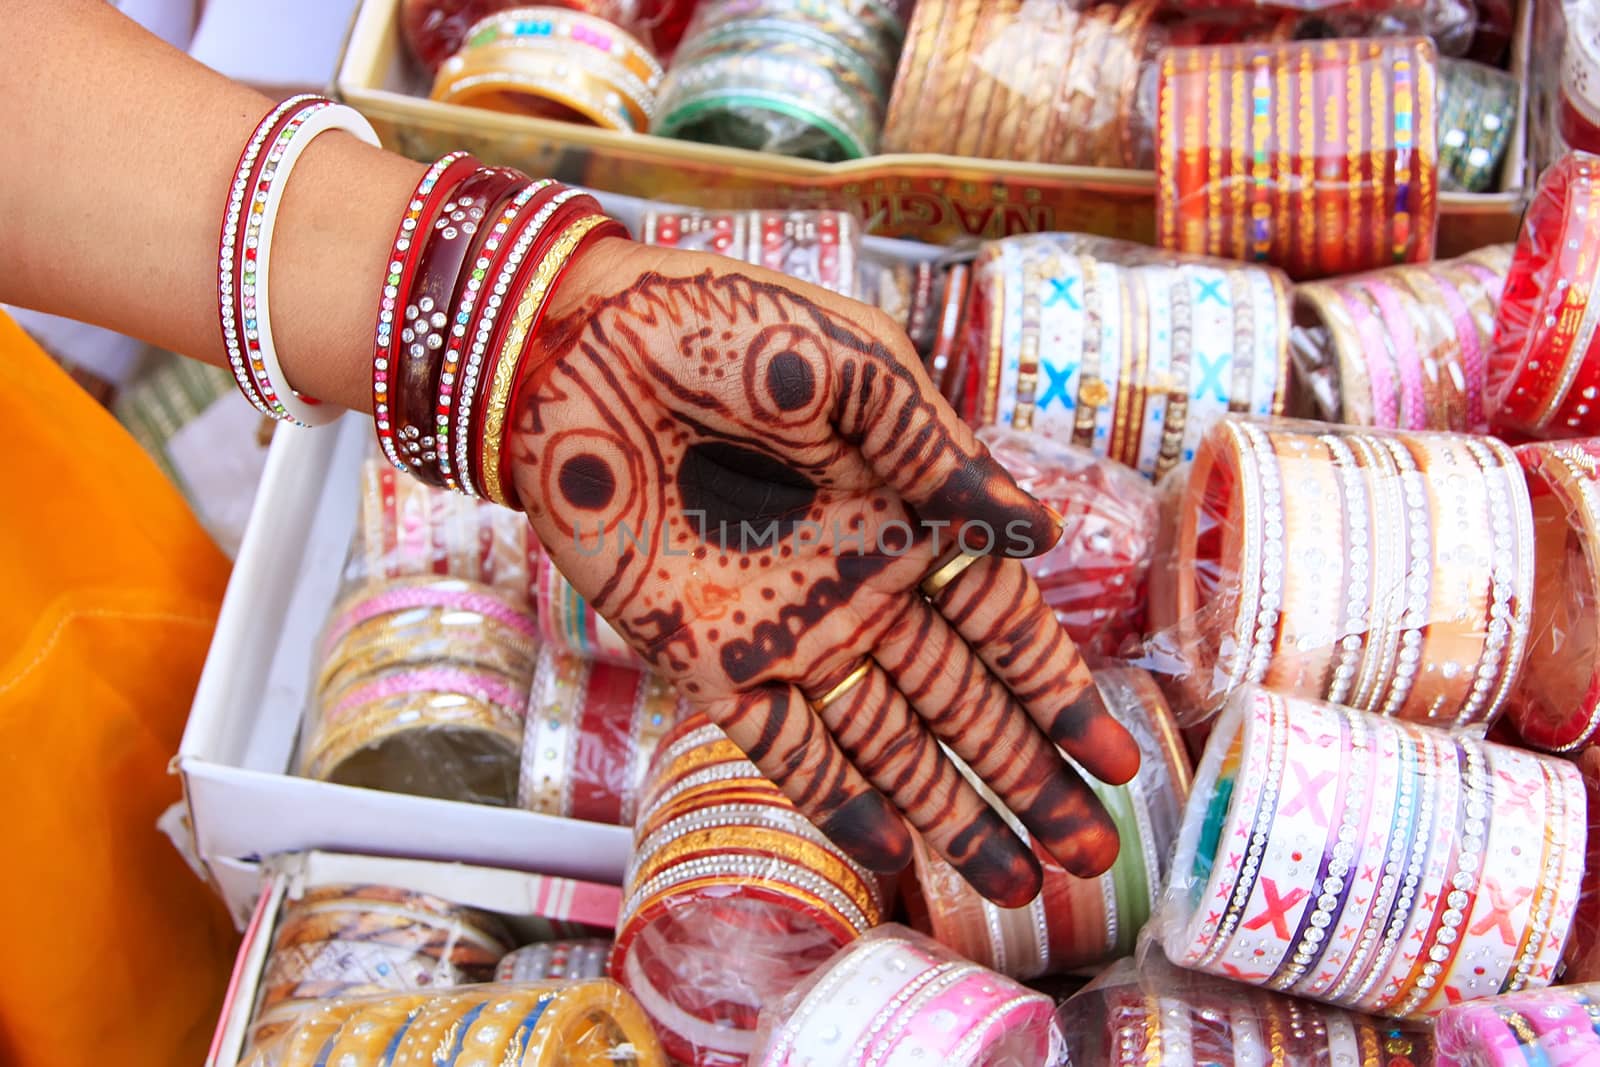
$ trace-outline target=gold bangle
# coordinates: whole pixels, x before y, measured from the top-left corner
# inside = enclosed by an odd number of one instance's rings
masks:
[[[920,590],[925,597],[931,600],[937,598],[952,582],[981,557],[976,555],[958,551],[955,555],[938,566],[920,583]]]
[[[821,711],[839,699],[866,678],[873,665],[873,661],[869,658],[859,663],[851,672],[819,698],[811,702],[812,709]]]
[[[541,310],[558,274],[581,242],[591,231],[611,220],[606,215],[592,214],[575,221],[555,242],[536,270],[520,298],[502,346],[486,398],[481,449],[481,479],[486,495],[497,504],[515,508],[501,479],[500,464],[508,402],[531,326]]]

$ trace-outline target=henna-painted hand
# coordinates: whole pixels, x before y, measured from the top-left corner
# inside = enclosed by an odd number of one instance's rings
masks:
[[[1106,711],[1088,671],[1016,557],[1044,551],[1059,535],[1051,514],[1016,485],[937,395],[900,329],[879,312],[811,286],[726,259],[606,240],[578,260],[525,360],[506,447],[520,500],[557,566],[630,643],[720,725],[818,826],[858,860],[885,873],[901,869],[910,857],[909,835],[895,807],[986,897],[1011,907],[1029,901],[1041,885],[1037,861],[940,752],[940,740],[966,760],[1068,871],[1093,877],[1113,862],[1119,845],[1112,820],[1055,745],[1106,782],[1123,783],[1138,769],[1138,748]],[[989,551],[930,601],[918,587],[965,531],[965,545]],[[811,706],[867,660],[866,678],[820,709]]]

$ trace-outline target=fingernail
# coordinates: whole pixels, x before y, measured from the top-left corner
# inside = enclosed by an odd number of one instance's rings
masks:
[[[912,842],[909,831],[896,809],[878,792],[866,792],[858,795],[833,812],[819,827],[826,836],[851,857],[872,871],[883,874],[894,874],[903,870],[912,860]]]

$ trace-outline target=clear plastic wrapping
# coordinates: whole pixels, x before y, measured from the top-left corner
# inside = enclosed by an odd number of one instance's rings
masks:
[[[992,454],[1026,491],[1053,509],[1063,521],[1062,536],[1053,547],[1041,555],[1023,561],[1053,612],[1084,655],[1100,660],[1116,656],[1125,642],[1144,634],[1148,574],[1156,542],[1160,498],[1155,488],[1128,468],[1042,436],[989,426],[977,434]]]
[[[1299,383],[1311,392],[1324,418],[1353,425],[1482,433],[1487,432],[1487,358],[1494,334],[1494,319],[1510,260],[1510,246],[1490,246],[1458,259],[1398,267],[1296,286],[1295,322],[1290,341]]]
[[[1134,168],[1148,167],[1151,158],[1150,115],[1141,105],[1140,79],[1167,40],[1156,0],[1081,5],[1030,0],[920,0],[913,16],[884,127],[883,150],[1058,164]]]
[[[1583,1067],[1600,1062],[1600,983],[1523,992],[1455,1005],[1443,1012],[1436,1021],[1437,1067],[1521,1067],[1535,1063],[1544,1067]]]
[[[1600,833],[1591,832],[1589,837],[1583,886],[1568,947],[1563,960],[1561,980],[1567,983],[1600,983]],[[1594,814],[1590,818],[1600,820],[1600,749],[1592,746],[1577,754],[1575,762],[1583,778],[1589,811]]]
[[[490,981],[500,958],[509,951],[510,935],[498,918],[428,894],[375,885],[333,885],[310,889],[285,901],[279,913],[270,951],[264,964],[251,1032],[251,1046],[266,1044],[319,1003],[334,998],[451,987]]]
[[[1416,37],[1168,49],[1161,56],[1156,144],[1157,232],[1162,247],[1278,265],[1300,280],[1433,259],[1438,215],[1438,127],[1436,48],[1429,39]]]
[[[527,698],[533,674],[537,632],[534,618],[496,587],[458,579],[429,576],[360,585],[334,605],[316,649],[312,688],[296,766],[297,774],[342,784],[496,805],[514,804]]]
[[[687,30],[660,95],[660,110],[651,130],[658,135],[827,161],[863,158],[876,152],[891,81],[906,31],[902,13],[882,0],[810,0],[801,4],[764,0],[703,0]]]
[[[763,1013],[758,1053],[749,1061],[758,1067],[867,1067],[878,1064],[923,1064],[941,1067],[1039,1067],[1060,1062],[1061,1039],[1054,1026],[1054,1001],[990,970],[956,957],[950,950],[917,933],[893,924],[881,926],[838,952],[825,966]]]
[[[965,958],[1020,980],[1087,968],[1130,954],[1161,890],[1191,776],[1187,754],[1162,694],[1148,674],[1136,669],[1110,669],[1096,672],[1097,685],[1111,713],[1136,738],[1142,757],[1139,773],[1127,785],[1114,787],[1091,781],[1091,786],[1116,822],[1123,845],[1114,867],[1098,879],[1079,879],[1067,873],[1038,845],[1033,846],[1045,873],[1043,892],[1023,908],[1001,908],[984,899],[947,863],[917,838],[914,855],[915,890],[906,900],[913,924]],[[997,810],[1005,809],[974,776],[966,777]],[[1026,838],[1020,823],[1008,817],[1013,829]]]
[[[1600,729],[1600,569],[1600,440],[1529,444],[1516,450],[1527,472],[1535,543],[1535,583],[1526,664],[1508,703],[1507,718],[1521,740],[1529,746],[1553,752],[1574,752],[1593,742]]]
[[[645,244],[720,254],[778,271],[854,299],[866,298],[860,284],[862,226],[849,212],[825,210],[766,211],[714,211],[698,210],[668,211],[651,209],[644,217],[639,238]]]
[[[505,983],[525,983],[549,980],[583,980],[605,977],[606,964],[612,945],[610,940],[598,938],[575,940],[558,940],[527,945],[508,954],[499,961],[494,974],[495,981]]]
[[[612,981],[597,980],[476,986],[440,994],[421,993],[333,1000],[308,1011],[292,1028],[248,1056],[243,1067],[480,1067],[665,1067],[669,1064],[636,1001]]]
[[[1486,65],[1465,60],[1442,60],[1439,67],[1439,180],[1442,189],[1484,193],[1495,189],[1504,158],[1514,131],[1522,92],[1515,76]]]
[[[1600,157],[1571,152],[1543,174],[1526,211],[1497,313],[1495,336],[1489,363],[1490,420],[1497,431],[1511,431],[1539,438],[1579,437],[1600,432],[1600,403],[1594,402],[1600,383],[1600,311],[1595,298],[1600,271]]]
[[[1357,1064],[1382,1064],[1386,1067],[1431,1067],[1431,1040],[1423,1028],[1413,1028],[1173,967],[1157,950],[1113,964],[1088,986],[1061,1005],[1056,1017],[1066,1042],[1066,1064],[1102,1067],[1143,1067],[1162,1064],[1202,1064],[1206,1067],[1257,1067],[1270,1062],[1296,1067],[1353,1067]]]
[[[671,1056],[694,1067],[742,1067],[754,1050],[758,1011],[790,989],[842,947],[887,917],[886,886],[830,843],[708,718],[695,714],[680,723],[660,742],[641,804],[609,973],[637,996]]]
[[[1559,96],[1558,129],[1561,140],[1572,149],[1600,154],[1600,11],[1593,4],[1570,2],[1566,5],[1566,30],[1562,55]]]
[[[657,114],[658,94],[666,75],[654,51],[614,18],[585,9],[592,7],[617,14],[610,4],[569,3],[553,5],[511,7],[489,13],[470,25],[458,50],[438,66],[429,96],[437,102],[588,125],[619,133],[644,133]],[[616,5],[624,13],[632,5]]]
[[[1289,386],[1290,285],[1280,272],[1264,267],[1179,255],[1115,240],[1074,234],[1042,234],[1004,239],[985,246],[975,264],[960,337],[959,373],[964,379],[956,408],[973,424],[1011,427],[1081,446],[1158,478],[1191,454],[1207,428],[1226,413],[1283,414]]]
[[[1590,826],[1584,784],[1573,763],[1441,730],[1249,687],[1235,694],[1210,735],[1185,812],[1169,885],[1152,927],[1170,959],[1185,967],[1367,1013],[1398,1018],[1429,1017],[1452,1003],[1547,985],[1556,978],[1580,900]]]
[[[634,823],[645,774],[659,739],[683,712],[681,698],[668,681],[652,673],[585,659],[545,644],[539,649],[533,669],[521,758],[518,803],[523,808],[552,815],[627,826]]]
[[[399,27],[412,54],[430,73],[465,44],[471,28],[484,18],[512,8],[527,7],[526,0],[402,0]],[[594,15],[623,28],[649,46],[657,56],[665,60],[676,46],[695,6],[695,0],[554,0],[538,6],[570,9]]]
[[[1485,723],[1503,708],[1522,664],[1529,634],[1534,574],[1534,541],[1527,485],[1515,454],[1498,440],[1446,433],[1374,431],[1287,420],[1268,422],[1227,419],[1211,430],[1187,474],[1169,480],[1163,505],[1162,538],[1151,577],[1149,660],[1183,692],[1187,710],[1208,713],[1242,684],[1259,683],[1282,693],[1327,700],[1382,714],[1446,725]]]

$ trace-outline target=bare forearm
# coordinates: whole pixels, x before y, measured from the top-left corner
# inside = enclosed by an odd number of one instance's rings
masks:
[[[217,312],[217,241],[223,207],[240,149],[272,101],[199,65],[152,36],[99,0],[13,0],[12,31],[0,39],[0,204],[0,300],[93,322],[215,364],[224,358]],[[346,406],[364,408],[378,286],[401,207],[421,172],[421,166],[333,132],[317,140],[293,174],[279,218],[273,252],[273,327],[286,375],[297,389]]]

